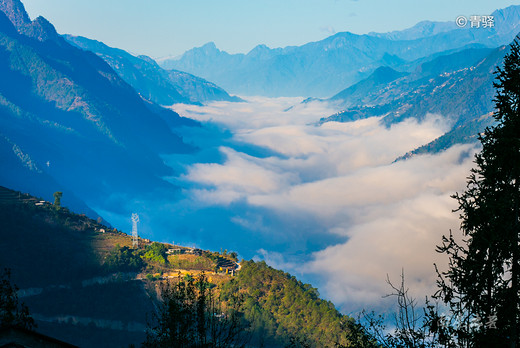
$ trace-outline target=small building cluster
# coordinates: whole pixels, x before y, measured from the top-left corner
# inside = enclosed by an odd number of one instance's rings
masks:
[[[187,254],[192,254],[198,256],[202,256],[203,254],[203,250],[196,248],[169,248],[166,253],[170,255]]]

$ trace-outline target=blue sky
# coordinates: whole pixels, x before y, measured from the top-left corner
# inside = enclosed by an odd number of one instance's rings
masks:
[[[199,46],[213,40],[219,48],[232,53],[247,52],[258,44],[265,44],[271,47],[281,47],[301,44],[322,39],[335,32],[346,31],[361,34],[372,31],[383,32],[408,28],[422,20],[450,21],[461,15],[489,15],[493,10],[520,3],[520,1],[500,0],[300,0],[147,0],[22,0],[32,19],[41,14],[52,22],[60,33],[86,36],[135,53],[158,57],[180,54],[193,47]]]

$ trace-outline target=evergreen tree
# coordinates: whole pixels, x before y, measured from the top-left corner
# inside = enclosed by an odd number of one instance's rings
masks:
[[[18,289],[17,287],[12,285],[10,279],[11,274],[9,269],[4,269],[2,276],[0,279],[0,328],[11,327],[19,327],[32,330],[35,326],[34,320],[30,315],[28,309],[24,304],[19,302],[17,293]]]
[[[60,209],[61,207],[61,200],[63,193],[59,191],[56,192],[55,191],[53,195],[54,199],[54,205],[56,209]]]
[[[518,343],[520,272],[519,220],[520,212],[520,45],[516,40],[510,47],[509,53],[505,56],[504,65],[496,70],[495,124],[478,137],[483,148],[476,156],[476,168],[472,169],[465,192],[454,195],[459,204],[463,244],[452,235],[443,238],[443,243],[437,251],[448,254],[450,261],[448,272],[439,273],[439,290],[436,294],[450,309],[450,318],[434,318],[430,323],[432,330],[440,334],[442,343],[447,346],[460,347],[515,347]]]

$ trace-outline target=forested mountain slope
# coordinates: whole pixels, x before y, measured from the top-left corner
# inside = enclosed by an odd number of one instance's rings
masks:
[[[120,49],[110,47],[101,42],[78,36],[64,35],[65,40],[80,48],[94,52],[104,60],[129,84],[145,98],[162,105],[171,105],[177,103],[204,103],[212,101],[240,101],[240,98],[231,96],[221,88],[210,82],[196,76],[176,70],[164,70],[151,58],[144,56],[134,56]]]
[[[250,346],[284,347],[293,342],[305,343],[312,347],[334,347],[335,343],[348,344],[347,333],[355,329],[352,319],[339,313],[331,302],[320,299],[316,289],[299,281],[291,275],[267,266],[264,262],[242,261],[236,276],[222,268],[235,269],[236,253],[199,251],[199,256],[185,253],[165,254],[168,249],[187,252],[191,249],[139,239],[139,248],[133,250],[131,236],[103,225],[83,215],[77,215],[65,208],[23,193],[0,187],[0,266],[12,269],[12,281],[20,288],[21,300],[27,304],[40,332],[83,347],[122,347],[132,343],[138,345],[144,340],[146,327],[157,307],[153,303],[157,301],[159,284],[170,277],[175,279],[178,272],[197,274],[205,270],[208,279],[216,287],[224,303],[237,293],[244,298],[243,312],[253,329]]]

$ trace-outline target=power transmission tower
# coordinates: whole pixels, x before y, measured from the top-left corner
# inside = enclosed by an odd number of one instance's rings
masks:
[[[133,213],[131,218],[132,220],[132,247],[135,249],[139,248],[138,247],[138,238],[137,223],[139,222],[139,218],[138,214],[134,213]]]

